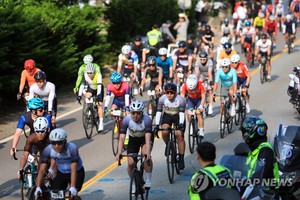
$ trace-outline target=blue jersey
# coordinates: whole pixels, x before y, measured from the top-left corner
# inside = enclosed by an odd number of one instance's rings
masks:
[[[152,133],[152,121],[150,117],[146,114],[143,113],[143,114],[142,118],[140,122],[136,122],[132,120],[131,115],[128,115],[123,119],[121,128],[120,133],[121,134],[126,134],[127,130],[130,132],[128,132],[131,137],[144,137],[145,135],[145,133]]]
[[[33,122],[35,121],[32,119],[32,115],[31,111],[27,111],[29,112],[24,113],[19,119],[17,126],[18,129],[20,129],[24,130],[26,124],[30,129],[30,134],[34,133]],[[42,116],[45,117],[48,121],[48,128],[51,128],[51,116],[46,113]]]
[[[66,174],[71,173],[71,163],[77,162],[78,163],[77,170],[78,172],[82,167],[82,161],[79,155],[77,146],[73,143],[67,142],[65,144],[65,149],[60,153],[55,152],[51,144],[46,147],[43,152],[41,158],[41,163],[48,163],[50,159],[54,159],[56,163],[57,168],[61,173]]]
[[[157,66],[161,67],[163,70],[163,74],[165,75],[169,75],[170,71],[170,68],[174,67],[173,66],[173,62],[171,58],[169,57],[168,57],[163,61],[159,56],[158,58],[157,56],[156,61]]]
[[[237,83],[237,73],[235,69],[231,68],[230,68],[228,73],[225,73],[221,67],[220,69],[218,69],[215,79],[215,82],[219,82],[221,79],[221,85],[226,87],[230,87],[235,83]]]

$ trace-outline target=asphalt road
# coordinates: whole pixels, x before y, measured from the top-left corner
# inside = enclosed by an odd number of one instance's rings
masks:
[[[127,164],[125,161],[121,167],[117,167],[111,148],[111,132],[112,122],[109,118],[105,119],[105,134],[95,134],[91,139],[87,139],[84,133],[81,120],[81,111],[78,105],[78,110],[58,120],[58,126],[64,128],[68,133],[68,140],[77,144],[83,161],[86,172],[85,183],[80,195],[85,200],[93,199],[114,200],[128,199],[129,183],[129,178],[126,171]],[[283,49],[283,38],[281,33],[278,38],[277,47],[274,52],[272,60],[272,81],[262,84],[260,83],[258,69],[257,67],[251,69],[252,77],[250,89],[251,115],[255,115],[259,116],[267,122],[269,128],[268,135],[271,141],[275,131],[280,123],[299,124],[299,117],[288,101],[289,99],[286,93],[289,81],[288,74],[291,73],[294,66],[299,64],[299,58],[300,40],[296,41],[295,46],[291,54],[287,54],[287,49]],[[149,199],[170,199],[179,200],[188,198],[187,190],[190,178],[194,172],[200,168],[197,162],[195,154],[189,154],[187,145],[185,157],[186,169],[179,175],[175,175],[175,183],[169,184],[167,176],[166,160],[164,154],[164,145],[161,139],[155,141],[152,155],[154,163],[154,168],[152,176],[152,187],[150,191]],[[19,161],[11,160],[8,154],[12,141],[0,142],[0,199],[20,199],[20,185],[16,178],[16,173],[19,167]],[[219,116],[218,114],[219,104],[218,100],[214,105],[215,117],[210,117],[205,119],[205,140],[213,142],[217,148],[217,156],[219,157],[225,154],[231,154],[236,144],[242,142],[241,132],[234,125],[234,132],[229,135],[226,134],[225,139],[220,139],[218,127],[219,125]],[[18,145],[19,149],[24,146],[25,140],[24,135]],[[140,99],[146,102],[146,94]],[[17,156],[21,156],[20,152]]]

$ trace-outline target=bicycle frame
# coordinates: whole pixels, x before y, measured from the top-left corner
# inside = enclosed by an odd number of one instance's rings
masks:
[[[120,131],[121,125],[123,118],[123,111],[121,109],[118,109],[114,110],[110,110],[107,112],[111,112],[111,116],[113,120],[114,118],[114,123],[112,131],[112,149],[114,156],[116,156],[118,149],[119,140],[120,136]]]
[[[95,101],[95,97],[89,97],[91,98],[86,98],[84,99],[83,108],[82,119],[83,125],[85,132],[87,138],[90,139],[92,136],[94,127],[95,125],[97,130],[98,128],[98,109]]]
[[[259,67],[260,69],[260,76],[261,84],[262,84],[266,81],[267,77],[267,71],[266,66],[267,68],[266,64],[267,66],[267,58],[264,56],[262,56],[261,61],[261,63]]]

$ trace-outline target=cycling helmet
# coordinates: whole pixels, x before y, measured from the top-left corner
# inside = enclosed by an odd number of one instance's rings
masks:
[[[267,125],[264,120],[256,116],[248,116],[243,122],[241,128],[243,138],[247,144],[249,144],[260,138],[266,137],[267,133],[267,129],[268,129]]]
[[[277,6],[280,10],[282,7],[282,3],[278,3]]]
[[[238,15],[235,11],[232,16],[233,19],[238,19]]]
[[[160,48],[158,52],[159,55],[167,55],[168,51],[167,49],[163,47],[164,48]]]
[[[156,65],[156,57],[154,56],[150,56],[147,60],[147,64],[150,65]]]
[[[232,44],[230,42],[226,42],[224,45],[225,52],[229,53],[228,52],[230,53],[232,49]]]
[[[45,80],[46,79],[46,75],[45,72],[41,71],[39,71],[35,73],[34,78],[36,80]]]
[[[140,35],[136,35],[138,36],[135,36],[135,41],[141,41],[142,39]]]
[[[261,36],[261,39],[267,39],[267,34],[263,33]]]
[[[297,75],[298,74],[300,73],[300,67],[294,67],[293,69],[293,73],[294,71]]]
[[[224,19],[224,24],[227,25],[229,24],[229,19],[227,18]]]
[[[113,83],[117,83],[122,81],[122,77],[123,78],[121,74],[115,71],[116,72],[112,72],[114,73],[110,76],[110,81]]]
[[[65,141],[67,138],[67,134],[65,130],[61,128],[56,128],[54,129],[50,132],[49,139],[52,143],[52,141],[58,142],[61,141]]]
[[[292,16],[289,14],[287,15],[286,16],[287,21],[289,18],[289,20],[292,19]]]
[[[86,69],[85,72],[90,73],[94,73],[95,71],[95,67],[93,63],[89,63],[86,65]]]
[[[131,46],[129,45],[124,45],[121,50],[122,52],[122,54],[127,55],[125,54],[129,54],[131,50]]]
[[[211,30],[211,26],[210,25],[206,25],[205,28],[206,31],[210,31]]]
[[[259,19],[260,18],[264,18],[265,17],[264,13],[260,12],[258,14]]]
[[[177,86],[173,83],[168,83],[164,86],[164,90],[167,91],[172,91],[176,92],[177,90]]]
[[[275,16],[274,15],[270,15],[269,18],[269,20],[274,21],[275,20]]]
[[[24,64],[24,68],[29,71],[30,70],[32,70],[35,66],[35,61],[33,59],[29,59],[25,61]]]
[[[220,63],[220,65],[223,67],[231,65],[230,64],[230,59],[228,58],[223,58]]]
[[[203,51],[201,51],[199,55],[200,58],[203,58],[207,59],[208,57],[208,56],[207,52]]]
[[[227,37],[223,37],[220,39],[220,42],[223,46],[227,41],[228,43],[228,38]]]
[[[196,75],[192,74],[187,78],[186,84],[188,88],[188,89],[192,90],[196,88],[198,81]]]
[[[83,59],[83,60],[85,64],[93,62],[93,58],[92,55],[88,54],[89,55],[85,55]]]
[[[42,99],[38,98],[33,98],[29,100],[28,99],[27,106],[29,110],[35,110],[40,108],[44,108],[44,101]]]
[[[130,105],[130,111],[132,112],[133,111],[138,112],[142,112],[144,108],[144,105],[142,101],[137,100],[133,101]]]
[[[44,117],[37,117],[39,118],[35,119],[34,124],[33,122],[34,131],[37,132],[46,132],[46,131],[48,127],[48,120]]]
[[[178,43],[178,47],[181,48],[185,48],[187,46],[186,41],[179,41]]]
[[[235,54],[231,56],[231,61],[232,63],[236,63],[240,61],[240,57],[239,54]]]
[[[250,21],[246,21],[245,24],[245,26],[251,26],[251,22]]]

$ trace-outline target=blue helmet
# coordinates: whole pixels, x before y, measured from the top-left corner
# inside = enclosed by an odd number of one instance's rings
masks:
[[[33,98],[29,100],[28,101],[28,109],[31,110],[35,110],[40,108],[44,108],[44,101],[42,99],[38,98]]]
[[[112,72],[114,73],[110,76],[110,81],[113,83],[121,82],[123,77],[122,76],[121,74],[115,71],[116,72]]]
[[[251,22],[250,21],[246,21],[245,24],[245,26],[251,26]]]

